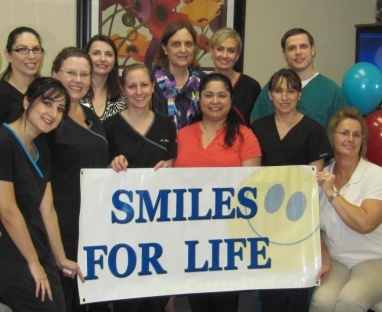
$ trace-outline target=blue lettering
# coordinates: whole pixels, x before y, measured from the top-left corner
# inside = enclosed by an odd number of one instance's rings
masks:
[[[237,218],[249,219],[255,216],[257,212],[257,205],[255,201],[253,200],[257,198],[257,188],[247,187],[245,187],[240,189],[237,196],[238,198],[239,203],[243,206],[248,208],[249,210],[250,211],[246,214],[242,214],[244,213],[240,210],[242,209],[237,209]],[[247,193],[253,195],[253,199],[251,199],[247,197]]]
[[[211,219],[211,209],[208,209],[206,215],[202,216],[199,215],[199,193],[202,192],[202,189],[198,188],[200,189],[188,189],[188,190],[191,194],[191,215],[189,218],[189,220],[206,220]]]
[[[121,194],[125,194],[131,202],[133,199],[133,194],[131,191],[123,190],[118,190],[113,194],[112,199],[113,206],[117,209],[124,212],[127,216],[123,219],[119,219],[113,210],[111,213],[111,222],[114,223],[125,224],[129,222],[133,219],[134,215],[134,209],[128,204],[120,200],[120,196]]]
[[[232,197],[234,194],[234,189],[232,188],[214,188],[212,189],[215,193],[215,215],[211,218],[214,219],[230,219],[235,218],[235,210],[237,209],[232,209],[232,210],[228,215],[224,215],[223,212],[223,206],[227,206],[229,210],[230,208],[231,210],[231,198],[229,195],[227,199],[223,200],[223,192],[228,192]]]
[[[161,245],[157,243],[148,243],[144,244],[139,244],[142,250],[142,270],[137,274],[140,275],[150,275],[152,274],[149,268],[150,263],[158,274],[163,274],[167,273],[167,271],[163,269],[158,260],[162,254],[163,250]],[[154,250],[154,254],[150,258],[150,250],[151,246]]]
[[[98,276],[95,275],[95,265],[99,265],[103,270],[103,255],[100,255],[98,259],[95,258],[95,251],[98,250],[102,251],[104,255],[107,255],[107,246],[103,245],[99,245],[101,246],[92,246],[84,247],[82,248],[86,251],[87,257],[87,264],[88,274],[84,277],[86,281],[87,280],[91,280],[98,279]]]
[[[173,191],[176,195],[176,216],[171,220],[176,221],[185,221],[186,219],[184,215],[184,192],[185,194],[187,190],[185,189],[174,189]]]
[[[188,265],[184,272],[202,272],[207,271],[230,270],[238,270],[235,261],[237,257],[241,261],[243,261],[243,251],[249,241],[250,249],[250,264],[246,267],[249,269],[270,268],[271,264],[271,260],[269,257],[264,264],[259,264],[258,258],[260,254],[264,260],[266,257],[266,251],[265,247],[269,245],[269,239],[264,237],[260,238],[241,238],[225,239],[224,242],[226,246],[226,262],[227,264],[223,269],[219,263],[222,258],[220,254],[222,247],[223,240],[219,239],[208,240],[211,245],[212,260],[210,267],[208,262],[206,259],[201,267],[196,267],[197,258],[196,253],[196,246],[200,241],[186,241],[185,243],[188,247]],[[265,243],[259,251],[259,242]],[[239,243],[241,246],[237,247]]]
[[[202,267],[198,268],[196,268],[196,257],[195,246],[200,242],[196,241],[185,241],[185,244],[188,245],[188,266],[185,270],[185,272],[197,272],[208,271],[208,261],[205,261]]]
[[[168,194],[171,193],[171,190],[160,190],[158,195],[154,207],[151,200],[149,190],[136,190],[136,192],[140,198],[139,210],[140,214],[136,221],[138,223],[144,223],[148,221],[143,217],[145,207],[147,214],[150,221],[153,221],[157,210],[160,204],[160,217],[155,220],[158,221],[170,221],[170,218],[168,216]]]
[[[219,265],[220,257],[220,244],[224,241],[220,239],[216,239],[214,240],[209,240],[209,242],[212,246],[212,258],[211,265],[209,269],[209,271],[219,271],[224,269]]]
[[[227,243],[227,266],[224,268],[227,270],[238,270],[237,266],[235,266],[235,257],[237,256],[241,261],[243,258],[243,250],[240,246],[239,250],[235,251],[235,243],[241,243],[245,248],[246,246],[246,240],[243,238],[239,238],[237,239],[227,239],[223,240]]]
[[[108,265],[110,270],[113,275],[119,278],[127,277],[129,275],[134,271],[136,264],[136,255],[133,248],[130,246],[126,244],[117,244],[110,250],[110,254],[108,260]],[[120,249],[122,249],[126,250],[127,254],[127,263],[125,271],[123,273],[119,273],[118,271],[117,264],[117,254]]]
[[[266,247],[264,246],[269,246],[269,238],[265,237],[260,237],[262,238],[250,238],[246,239],[250,242],[251,264],[247,267],[250,269],[265,268],[270,268],[271,266],[271,258],[268,258],[266,262],[265,263],[260,265],[258,261],[258,255],[261,255],[263,259],[266,259]],[[263,247],[259,250],[258,242],[263,242]]]

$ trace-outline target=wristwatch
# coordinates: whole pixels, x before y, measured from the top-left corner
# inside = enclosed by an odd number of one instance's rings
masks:
[[[337,191],[335,191],[332,195],[328,197],[328,198],[329,203],[333,203],[332,202],[336,197],[340,196],[340,193]]]

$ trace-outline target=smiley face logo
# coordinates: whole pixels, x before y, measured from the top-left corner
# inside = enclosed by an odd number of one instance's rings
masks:
[[[285,166],[281,167],[269,167],[261,168],[243,181],[242,186],[251,186],[257,188],[256,197],[257,213],[253,218],[244,220],[233,220],[230,224],[231,233],[236,237],[265,237],[269,238],[268,256],[272,258],[272,263],[277,263],[278,269],[291,264],[294,268],[296,263],[307,261],[311,263],[316,262],[316,256],[312,250],[312,246],[316,247],[320,246],[319,230],[318,189],[315,176],[310,167],[302,166]],[[301,254],[301,250],[307,258],[298,260],[292,255]],[[238,209],[246,209],[238,205]]]

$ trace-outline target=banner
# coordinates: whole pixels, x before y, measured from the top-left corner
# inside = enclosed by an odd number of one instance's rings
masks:
[[[151,169],[129,169],[125,172],[117,173],[110,169],[84,169],[81,173],[81,204],[78,261],[86,280],[85,284],[79,282],[80,298],[83,303],[131,298],[193,293],[272,288],[302,288],[316,285],[316,277],[321,265],[318,201],[318,189],[314,168],[309,166],[283,166],[279,167],[202,168],[168,168],[155,171]]]

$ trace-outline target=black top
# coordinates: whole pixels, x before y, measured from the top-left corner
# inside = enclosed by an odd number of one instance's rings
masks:
[[[108,146],[106,138],[106,134],[102,124],[97,115],[89,107],[82,107],[87,119],[88,127],[79,124],[69,116],[64,120],[63,125],[62,134],[58,140],[54,140],[55,133],[49,136],[49,140],[51,156],[52,176],[52,187],[55,207],[57,212],[61,233],[63,243],[65,248],[74,247],[78,245],[80,202],[80,173],[82,168],[106,168],[108,164]]]
[[[268,166],[291,165],[307,165],[312,162],[317,160],[330,158],[332,155],[332,150],[324,128],[317,122],[305,116],[287,133],[283,139],[280,139],[275,122],[275,115],[271,115],[259,119],[254,122],[251,127],[259,141],[262,153],[262,166]]]
[[[34,141],[38,153],[34,160],[22,142],[14,132],[4,124],[0,128],[0,180],[13,183],[16,202],[20,211],[24,218],[34,246],[41,262],[52,261],[53,257],[45,227],[40,211],[39,211],[42,199],[45,193],[47,184],[50,179],[49,170],[49,152],[45,142],[39,138]],[[1,222],[0,223],[0,264],[0,280],[14,274],[21,265],[27,266],[25,259],[11,239]]]
[[[20,117],[22,110],[23,94],[8,82],[4,80],[0,80],[0,125],[4,122],[10,123],[14,121]]]
[[[241,75],[233,87],[233,103],[237,108],[241,114],[244,119],[247,126],[251,125],[250,124],[250,115],[257,98],[261,91],[261,87],[259,83],[254,79],[242,73]]]
[[[119,155],[124,155],[128,161],[128,168],[152,168],[161,160],[175,159],[177,153],[176,132],[174,124],[165,117],[160,116],[154,113],[154,119],[147,132],[143,135],[136,131],[121,114],[116,115],[106,120],[104,124],[107,134],[107,138],[109,145],[109,162],[115,157]]]

